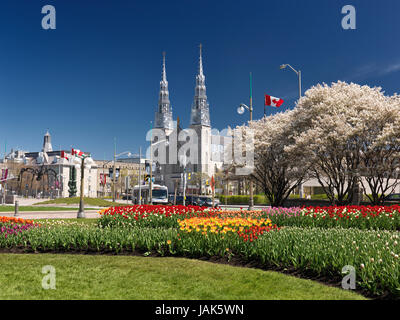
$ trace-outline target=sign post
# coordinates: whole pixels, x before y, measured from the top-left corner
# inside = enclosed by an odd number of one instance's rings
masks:
[[[214,209],[215,204],[214,201],[215,203],[214,199],[215,193],[215,181],[214,176],[212,176],[211,181],[212,197],[212,205]]]

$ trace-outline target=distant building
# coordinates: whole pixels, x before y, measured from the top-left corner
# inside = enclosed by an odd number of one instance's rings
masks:
[[[126,189],[130,190],[132,186],[137,184],[139,180],[139,173],[142,175],[142,181],[145,174],[145,161],[144,157],[140,166],[138,158],[126,158],[124,159],[118,159],[115,164],[115,168],[117,173],[116,180],[116,191],[117,195],[126,194]],[[97,168],[98,197],[112,196],[113,173],[114,165],[113,160],[109,161],[103,160],[95,160]]]
[[[19,181],[13,181],[12,185],[16,192],[24,196],[57,197],[69,197],[69,188],[68,183],[70,179],[71,163],[66,159],[61,157],[62,152],[70,153],[70,150],[63,150],[53,151],[50,134],[48,130],[44,136],[42,151],[38,152],[31,152],[19,150],[17,151],[12,150],[5,158],[3,162],[9,167],[13,166],[14,176],[18,177],[24,168],[29,168],[33,170],[24,170]],[[97,183],[97,165],[93,165],[90,169],[86,168],[84,176],[84,197],[97,197],[98,184]],[[76,165],[76,173],[77,195],[78,197],[80,192],[80,165]],[[43,179],[43,175],[39,181],[31,174],[34,171],[40,175],[44,174],[47,178]]]

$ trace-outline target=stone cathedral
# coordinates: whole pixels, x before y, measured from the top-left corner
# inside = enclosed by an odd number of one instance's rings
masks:
[[[218,130],[213,131],[211,127],[209,105],[206,93],[205,77],[203,69],[202,47],[200,44],[200,50],[198,72],[196,76],[194,100],[191,107],[190,123],[189,128],[195,131],[197,135],[197,145],[193,153],[197,155],[197,163],[188,163],[186,167],[186,172],[197,173],[202,173],[206,176],[210,177],[214,174],[216,169],[222,166],[223,143],[226,137],[220,136]],[[169,97],[168,83],[166,73],[165,53],[163,53],[162,76],[157,110],[155,113],[155,122],[154,129],[161,130],[165,137],[157,140],[162,141],[169,141],[164,145],[166,154],[166,162],[163,164],[158,164],[154,175],[155,179],[155,183],[163,184],[167,186],[170,192],[174,192],[174,184],[180,177],[183,171],[183,167],[178,155],[171,156],[172,150],[179,150],[182,146],[184,142],[178,142],[176,138],[182,130],[179,120],[173,121],[172,109]],[[160,146],[156,146],[157,142],[153,140],[152,152],[156,152]],[[190,181],[188,181],[189,188],[190,190]],[[172,148],[174,142],[176,145]]]

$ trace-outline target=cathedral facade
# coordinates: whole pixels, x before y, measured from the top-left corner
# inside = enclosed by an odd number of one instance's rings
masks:
[[[151,137],[152,144],[151,151],[156,164],[155,176],[155,183],[166,185],[171,193],[173,192],[177,183],[181,181],[183,172],[189,173],[208,179],[214,174],[216,169],[221,167],[223,163],[221,155],[223,153],[224,137],[219,135],[218,130],[212,130],[211,126],[209,105],[206,92],[205,76],[203,68],[202,47],[200,44],[200,51],[198,69],[195,81],[195,88],[194,99],[191,107],[190,122],[188,129],[182,129],[179,118],[174,122],[171,104],[169,97],[168,83],[166,74],[165,53],[163,54],[162,77],[160,84],[160,89],[158,105],[155,115],[154,136]],[[193,186],[189,180],[187,183],[190,190],[197,189],[204,190],[205,186],[201,185]],[[162,153],[165,155],[162,161],[156,156]]]

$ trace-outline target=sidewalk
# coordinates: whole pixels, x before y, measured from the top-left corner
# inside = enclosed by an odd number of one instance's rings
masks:
[[[78,210],[73,210],[69,211],[58,211],[36,212],[19,212],[17,218],[28,219],[72,219],[77,218],[77,214]],[[97,210],[85,210],[85,217],[93,219],[94,218],[100,218],[100,215]],[[14,217],[14,212],[1,212],[0,216],[9,217]]]

